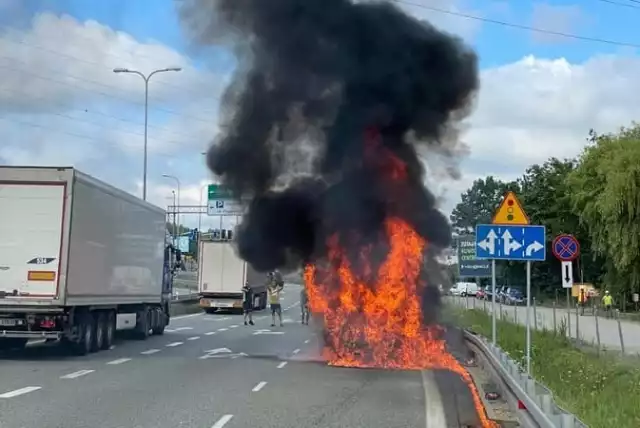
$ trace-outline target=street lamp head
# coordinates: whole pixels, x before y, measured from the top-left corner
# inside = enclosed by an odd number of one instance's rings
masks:
[[[115,73],[125,73],[130,71],[126,68],[114,68],[113,71]]]
[[[177,72],[182,71],[182,68],[180,67],[169,67],[164,69],[166,71],[170,71]]]
[[[162,177],[167,178],[173,178],[171,176],[166,174],[162,174]]]

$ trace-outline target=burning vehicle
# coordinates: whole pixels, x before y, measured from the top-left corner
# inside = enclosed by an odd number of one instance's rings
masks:
[[[441,279],[436,256],[451,243],[451,228],[437,206],[436,198],[425,186],[425,166],[437,162],[456,177],[459,154],[465,148],[458,137],[461,123],[470,111],[479,85],[476,55],[462,41],[408,15],[389,2],[337,0],[183,0],[180,12],[200,44],[226,44],[232,47],[239,63],[222,101],[220,135],[207,152],[207,165],[238,198],[251,198],[251,204],[236,234],[239,255],[260,271],[303,269],[312,314],[324,324],[324,357],[330,365],[398,369],[441,369],[456,372],[475,390],[466,369],[447,351],[438,320]],[[483,407],[476,391],[473,396],[477,408]]]

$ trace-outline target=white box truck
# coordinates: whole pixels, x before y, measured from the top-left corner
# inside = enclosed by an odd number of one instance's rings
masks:
[[[140,338],[145,339],[151,334],[162,334],[169,321],[172,282],[165,244],[165,211],[138,198],[69,167],[2,167],[0,171],[0,349],[22,347],[31,339],[59,340],[81,355],[110,347],[116,330],[129,329]]]
[[[235,310],[242,310],[242,288],[246,281],[250,284],[254,293],[254,310],[266,309],[267,303],[267,275],[259,273],[237,255],[232,241],[216,240],[201,240],[199,244],[198,259],[198,281],[200,300],[200,306],[206,313],[213,313],[220,309]]]

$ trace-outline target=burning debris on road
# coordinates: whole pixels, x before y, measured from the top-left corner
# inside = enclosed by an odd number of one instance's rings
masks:
[[[239,64],[222,103],[221,136],[209,149],[207,165],[237,197],[251,197],[251,204],[236,235],[239,254],[259,270],[305,266],[305,279],[312,311],[325,320],[326,356],[332,365],[398,368],[442,368],[454,371],[470,382],[467,372],[446,350],[434,317],[439,305],[437,284],[430,284],[432,258],[451,243],[451,230],[446,219],[437,209],[435,196],[424,186],[424,171],[416,150],[435,156],[454,171],[460,146],[456,127],[469,111],[478,86],[477,57],[461,41],[407,15],[388,2],[328,0],[180,0],[180,12],[185,23],[201,44],[227,44],[233,47]],[[291,178],[292,158],[306,158],[315,153],[303,177]]]

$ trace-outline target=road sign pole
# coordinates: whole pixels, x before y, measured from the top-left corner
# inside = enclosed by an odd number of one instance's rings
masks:
[[[495,259],[491,261],[492,279],[492,344],[496,345],[497,334],[496,333],[496,301],[495,303],[496,295],[496,264]]]
[[[526,361],[527,373],[531,375],[531,322],[530,318],[531,290],[531,262],[527,260],[526,265]]]

